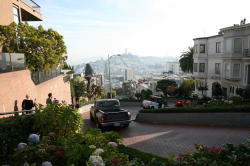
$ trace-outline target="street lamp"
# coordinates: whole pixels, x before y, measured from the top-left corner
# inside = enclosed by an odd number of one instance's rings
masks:
[[[109,85],[110,95],[111,100],[112,98],[112,87],[111,80],[110,67],[110,59],[115,56],[121,56],[121,54],[118,54],[110,56],[108,54],[108,60],[109,74]]]

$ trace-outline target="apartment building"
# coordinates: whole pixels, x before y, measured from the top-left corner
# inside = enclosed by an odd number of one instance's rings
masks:
[[[223,96],[228,97],[238,95],[238,91],[239,89],[243,90],[247,89],[250,84],[250,24],[245,24],[245,20],[238,24],[233,25],[233,26],[220,29],[218,35],[208,37],[196,38],[194,40],[194,53],[193,57],[194,61],[193,72],[193,76],[196,80],[196,93],[200,95],[213,96],[212,91],[214,83],[218,83],[221,85],[222,91]]]
[[[177,75],[182,73],[182,71],[180,67],[180,63],[178,62],[167,62],[166,65],[166,72],[169,73],[173,74],[177,74]]]
[[[18,22],[35,21],[42,21],[42,16],[40,11],[40,7],[35,1],[31,0],[1,0],[0,3],[0,25],[8,25],[13,22],[20,23]]]

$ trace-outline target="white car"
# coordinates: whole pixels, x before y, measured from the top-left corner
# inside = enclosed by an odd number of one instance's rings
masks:
[[[152,109],[159,108],[159,103],[148,100],[143,100],[142,105],[143,108],[146,109]],[[162,106],[163,108],[163,105]]]

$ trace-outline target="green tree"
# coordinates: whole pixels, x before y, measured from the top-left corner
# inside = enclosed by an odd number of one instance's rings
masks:
[[[182,70],[183,71],[188,73],[192,73],[193,71],[193,55],[194,49],[193,47],[189,47],[187,51],[183,52],[181,56],[180,57],[180,61],[179,59],[180,66]]]
[[[150,96],[153,94],[151,90],[149,89],[144,90],[144,88],[141,92],[141,100],[150,99]]]
[[[3,48],[3,52],[13,52],[24,53],[25,57],[25,63],[27,68],[33,71],[50,71],[55,68],[64,61],[67,59],[64,55],[66,52],[66,47],[62,36],[57,32],[51,29],[46,30],[41,26],[36,28],[27,24],[17,24],[13,23],[7,26],[0,25],[0,44]]]
[[[83,78],[81,77],[77,77],[70,80],[71,94],[73,102],[74,100],[78,103],[79,102],[79,98],[85,96],[86,94],[86,85]]]
[[[104,90],[101,86],[96,85],[92,85],[91,84],[90,89],[87,94],[88,99],[91,100],[94,98],[94,99],[101,98],[103,96]]]
[[[87,81],[87,93],[91,93],[91,86],[90,88],[91,83],[91,79],[92,77],[94,72],[90,64],[87,63],[85,67],[85,78]],[[90,94],[89,96],[91,96]]]
[[[178,89],[178,95],[182,97],[190,97],[192,93],[195,89],[195,80],[184,80],[181,84],[179,88]]]
[[[157,83],[156,90],[158,91],[162,91],[165,97],[167,97],[168,94],[172,94],[174,92],[168,92],[168,88],[173,87],[177,87],[177,85],[175,81],[173,80],[163,79],[165,80],[159,80]]]
[[[220,84],[221,83],[215,82],[212,84],[212,96],[222,96],[223,93],[222,88]]]

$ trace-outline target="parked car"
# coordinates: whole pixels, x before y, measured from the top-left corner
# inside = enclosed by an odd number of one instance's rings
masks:
[[[177,100],[176,102],[176,106],[179,107],[186,105],[189,105],[191,103],[190,100]]]
[[[151,109],[160,108],[164,108],[164,105],[161,97],[155,96],[150,96],[150,100],[143,100],[143,101],[141,106],[145,109]]]
[[[108,126],[119,126],[128,127],[132,120],[131,121],[131,116],[132,116],[130,112],[126,110],[120,108],[120,104],[119,100],[115,99],[104,99],[100,100],[96,100],[94,103],[94,106],[91,107],[90,113],[90,117],[91,121],[95,122],[98,128],[100,128]]]

